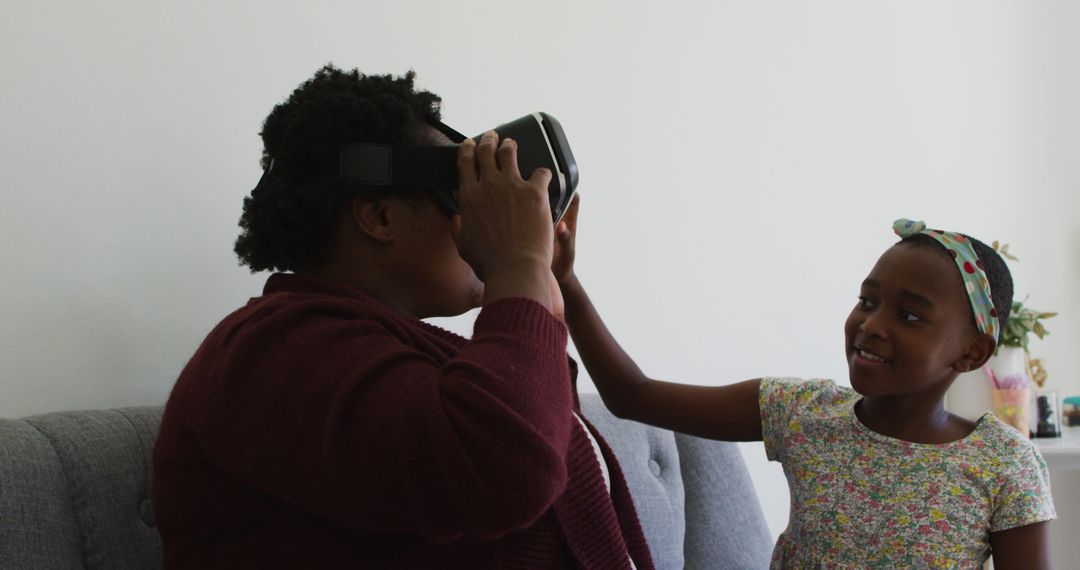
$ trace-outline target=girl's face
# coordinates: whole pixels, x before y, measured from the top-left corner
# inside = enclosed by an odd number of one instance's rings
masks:
[[[858,302],[845,323],[846,350],[851,386],[863,396],[922,396],[941,397],[959,372],[973,369],[985,359],[978,351],[985,351],[985,342],[976,347],[975,341],[981,336],[975,327],[970,306],[958,269],[945,255],[927,247],[899,244],[885,251],[862,284]]]

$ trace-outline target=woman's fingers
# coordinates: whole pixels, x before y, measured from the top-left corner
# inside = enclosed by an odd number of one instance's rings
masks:
[[[476,160],[478,167],[480,177],[488,175],[498,170],[498,166],[496,162],[495,153],[498,140],[498,134],[493,131],[487,131],[482,135],[479,143],[476,148]]]
[[[465,188],[470,185],[475,183],[478,177],[476,167],[476,142],[471,139],[467,139],[460,144],[458,154],[457,164],[459,179],[458,188]]]
[[[508,138],[503,140],[498,149],[497,156],[498,167],[501,172],[512,178],[520,178],[519,168],[517,158],[517,143],[512,139]]]
[[[529,185],[543,189],[546,197],[547,191],[552,178],[552,172],[546,168],[536,168],[527,181]]]

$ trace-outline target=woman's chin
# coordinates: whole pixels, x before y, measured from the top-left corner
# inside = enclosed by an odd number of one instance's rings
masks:
[[[483,304],[484,296],[484,284],[478,280],[473,288],[470,295],[470,309],[479,307]]]

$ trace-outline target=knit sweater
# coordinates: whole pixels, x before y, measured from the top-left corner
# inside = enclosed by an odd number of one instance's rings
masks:
[[[571,412],[578,409],[575,387],[576,366],[566,356],[567,329],[541,305],[525,298],[505,299],[482,308],[471,340],[396,313],[353,287],[291,274],[275,274],[268,280],[263,294],[224,319],[208,336],[181,374],[168,401],[154,455],[153,494],[157,524],[163,538],[166,568],[550,568],[629,569],[628,552],[639,570],[654,567],[623,476],[609,447],[591,425],[612,475],[609,496],[592,445]]]

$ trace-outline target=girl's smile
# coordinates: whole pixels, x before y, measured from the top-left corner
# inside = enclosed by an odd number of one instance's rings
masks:
[[[886,358],[869,350],[856,343],[853,357],[853,365],[860,366],[881,366],[891,364],[892,360]]]

